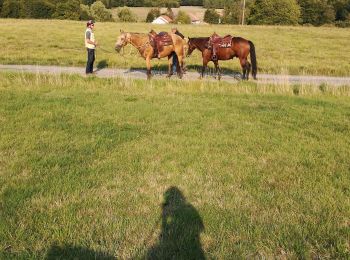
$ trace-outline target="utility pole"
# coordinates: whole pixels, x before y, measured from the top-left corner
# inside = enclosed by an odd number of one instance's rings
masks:
[[[242,25],[244,25],[245,15],[245,0],[243,0],[242,16]]]

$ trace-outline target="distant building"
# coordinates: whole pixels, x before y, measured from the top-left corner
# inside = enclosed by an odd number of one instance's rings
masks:
[[[154,20],[153,20],[152,24],[168,24],[173,22],[173,20],[169,17],[165,15],[162,15],[158,17]]]

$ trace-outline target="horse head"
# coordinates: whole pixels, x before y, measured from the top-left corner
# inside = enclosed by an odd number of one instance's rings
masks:
[[[186,56],[189,57],[196,48],[196,46],[194,42],[194,39],[188,38],[187,44],[186,48],[187,46],[187,52]]]
[[[118,52],[120,51],[122,47],[126,46],[130,41],[130,34],[121,30],[121,34],[117,39],[115,46],[115,50]]]

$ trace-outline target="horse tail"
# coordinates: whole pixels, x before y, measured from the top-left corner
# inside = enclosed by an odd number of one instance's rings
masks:
[[[257,71],[257,65],[256,56],[255,47],[253,43],[254,42],[248,41],[250,46],[250,57],[252,65],[252,75],[254,79],[256,79]]]

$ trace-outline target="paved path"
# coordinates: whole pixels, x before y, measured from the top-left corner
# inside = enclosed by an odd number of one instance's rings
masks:
[[[339,77],[317,76],[282,75],[262,74],[258,74],[258,78],[257,82],[263,84],[269,83],[270,84],[312,84],[316,85],[325,84],[335,86],[340,86],[345,85],[350,86],[350,77]],[[0,71],[7,71],[28,72],[37,73],[59,74],[63,73],[84,75],[85,68],[79,67],[42,66],[38,65],[0,65]],[[96,70],[96,76],[101,77],[122,77],[142,79],[147,79],[145,70],[115,69],[111,69],[105,68]],[[240,74],[226,74],[222,76],[222,81],[231,82],[237,82],[241,78]],[[187,72],[184,76],[184,80],[196,80],[200,77],[198,72]],[[153,71],[153,78],[165,78],[167,72],[161,71]],[[215,80],[213,76],[209,75],[205,80]]]

